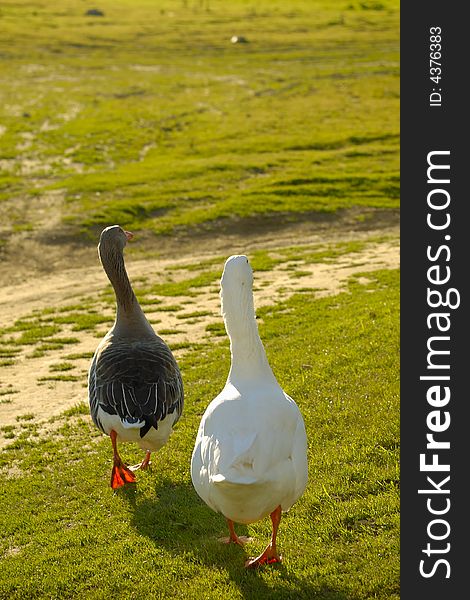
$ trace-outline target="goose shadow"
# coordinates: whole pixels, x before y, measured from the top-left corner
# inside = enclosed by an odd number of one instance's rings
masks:
[[[184,554],[186,559],[195,564],[226,572],[229,578],[238,588],[244,598],[258,598],[307,600],[359,600],[359,598],[341,590],[332,588],[323,583],[320,577],[313,581],[300,577],[282,563],[265,567],[277,571],[275,582],[267,583],[263,577],[263,569],[246,569],[244,565],[246,558],[262,550],[268,540],[257,539],[243,548],[234,544],[224,544],[219,539],[228,536],[228,529],[224,517],[208,508],[198,496],[190,482],[176,484],[168,480],[157,483],[154,498],[145,497],[135,485],[126,486],[118,491],[121,498],[125,499],[131,509],[131,524],[139,534],[148,538],[158,547],[163,548],[174,557]],[[237,535],[248,535],[248,527],[236,523]]]

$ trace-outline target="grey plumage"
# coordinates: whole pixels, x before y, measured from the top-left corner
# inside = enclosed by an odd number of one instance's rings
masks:
[[[136,341],[131,343],[125,340],[120,340],[106,346],[93,360],[90,371],[89,390],[91,413],[94,423],[105,433],[103,426],[98,416],[98,405],[108,414],[118,415],[123,421],[133,419],[145,422],[140,431],[140,438],[144,437],[152,426],[158,430],[158,422],[176,411],[175,425],[181,414],[183,407],[183,386],[179,370],[171,351],[162,339],[155,335],[155,340]]]

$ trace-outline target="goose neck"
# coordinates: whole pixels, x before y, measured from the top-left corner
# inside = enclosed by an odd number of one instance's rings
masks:
[[[120,312],[130,312],[137,301],[136,297],[131,285],[127,274],[125,268],[114,273],[112,279],[110,276],[110,280],[113,286],[115,293],[117,305]]]
[[[233,338],[230,343],[231,359],[230,380],[242,380],[255,379],[262,376],[271,375],[271,370],[269,366],[264,348],[260,340]]]
[[[116,319],[113,328],[113,333],[118,336],[127,337],[154,337],[155,333],[152,327],[146,318],[141,308],[131,285],[125,266],[124,258],[122,252],[115,249],[100,248],[99,253],[100,259],[104,269],[114,289],[116,301]]]
[[[230,340],[231,360],[230,379],[245,380],[260,377],[269,378],[274,377],[268,362],[265,350],[259,335],[258,328],[254,312],[254,310],[241,314],[228,313],[224,315],[225,326]]]
[[[122,313],[131,312],[137,301],[126,271],[123,254],[117,251],[107,251],[100,249],[100,258],[104,269],[113,287],[115,294],[118,309],[118,313]]]

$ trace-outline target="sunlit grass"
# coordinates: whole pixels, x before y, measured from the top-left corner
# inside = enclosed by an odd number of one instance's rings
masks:
[[[60,205],[64,221],[94,238],[101,227],[113,223],[164,233],[197,228],[277,213],[279,219],[300,219],[312,213],[332,214],[351,207],[397,208],[399,192],[399,3],[395,0],[367,3],[295,0],[287,5],[269,1],[159,1],[102,0],[103,17],[86,16],[82,1],[71,1],[59,9],[45,0],[34,3],[6,0],[2,5],[1,67],[0,116],[2,147],[0,158],[0,194],[12,204],[18,196],[30,198],[31,208],[53,190],[66,198]],[[19,212],[12,227],[35,229],[34,218]],[[246,37],[248,44],[231,44],[233,33]]]
[[[243,232],[249,225],[261,230],[273,225],[315,217],[330,220],[351,208],[357,223],[373,220],[374,210],[396,211],[399,205],[399,7],[397,0],[362,2],[251,0],[101,0],[102,18],[84,15],[89,6],[80,1],[5,0],[0,7],[0,212],[7,235],[34,234],[53,212],[55,227],[75,241],[80,232],[96,241],[101,227],[114,223],[156,234]],[[137,489],[112,494],[108,485],[112,454],[110,442],[90,422],[87,403],[79,402],[41,428],[26,405],[15,423],[0,428],[9,445],[0,454],[0,559],[0,598],[230,598],[349,600],[399,600],[399,565],[398,274],[386,271],[351,279],[347,293],[319,300],[307,285],[283,303],[258,310],[260,332],[276,377],[303,411],[309,439],[309,485],[303,497],[282,520],[278,539],[284,565],[252,574],[243,568],[244,558],[261,550],[270,535],[268,520],[238,530],[256,538],[247,549],[221,546],[217,538],[227,533],[224,520],[201,502],[190,483],[189,461],[201,414],[223,385],[229,368],[229,343],[219,313],[196,341],[178,341],[170,345],[178,354],[187,394],[184,414],[167,446],[154,456],[151,471],[138,473]],[[115,298],[110,284],[98,294],[25,315],[0,330],[0,366],[10,369],[24,360],[34,374],[37,359],[46,356],[50,367],[37,376],[38,393],[46,397],[48,388],[86,382],[85,366],[93,354],[75,348],[86,334],[101,339],[114,320]],[[136,295],[154,325],[169,316],[179,320],[159,332],[171,336],[186,325],[210,315],[187,302],[209,292],[215,296],[225,255],[171,267],[155,284],[150,276],[133,279]],[[311,263],[331,263],[382,239],[314,244],[302,239],[288,247],[252,251],[249,258],[256,273],[284,269],[300,283]],[[23,400],[21,382],[0,381],[0,405]],[[127,462],[137,463],[142,455],[131,445],[121,449]],[[233,34],[246,36],[246,44],[231,44]]]
[[[199,419],[207,404],[222,388],[229,368],[229,349],[226,335],[219,342],[188,350],[180,362],[186,389],[186,408],[167,446],[155,455],[151,471],[137,473],[137,488],[113,494],[109,486],[111,444],[91,423],[85,403],[75,405],[50,433],[39,437],[26,420],[22,429],[3,429],[11,444],[0,453],[0,468],[13,475],[0,478],[0,496],[6,506],[15,506],[15,511],[0,512],[2,570],[0,576],[0,596],[11,598],[38,597],[133,597],[218,598],[294,598],[399,600],[399,387],[398,272],[367,273],[367,285],[358,277],[352,279],[347,293],[323,299],[298,295],[281,304],[259,310],[261,335],[273,370],[284,389],[298,402],[307,426],[310,482],[304,495],[281,521],[278,542],[284,557],[283,566],[256,573],[246,572],[242,564],[246,556],[260,551],[270,535],[268,521],[237,529],[255,538],[246,549],[221,545],[216,539],[226,533],[225,520],[200,501],[190,482],[189,463]],[[141,455],[135,447],[122,445],[125,461],[136,463]]]

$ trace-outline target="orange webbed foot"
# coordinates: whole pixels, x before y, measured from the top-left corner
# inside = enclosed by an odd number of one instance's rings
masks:
[[[243,547],[245,545],[253,540],[253,538],[246,536],[236,536],[234,539],[230,536],[226,537],[219,538],[219,541],[225,544],[227,544],[234,543]]]
[[[226,544],[234,543],[238,545],[243,547],[248,542],[252,541],[252,537],[242,536],[238,536],[235,531],[234,524],[232,520],[227,518],[227,523],[229,530],[230,535],[227,537],[219,538],[219,541]]]
[[[111,439],[113,450],[113,467],[111,477],[111,485],[112,489],[117,489],[123,486],[127,483],[135,483],[136,478],[132,471],[125,465],[119,455],[117,445],[117,434],[115,430],[111,430],[109,434]]]
[[[260,556],[253,558],[249,558],[245,563],[245,567],[252,569],[261,567],[273,564],[282,562],[282,556],[278,554],[273,552],[269,546]]]
[[[136,478],[132,471],[122,463],[120,464],[114,464],[113,467],[111,477],[111,485],[112,489],[117,489],[123,486],[128,483],[136,483]]]
[[[147,451],[145,456],[141,463],[136,465],[131,466],[128,468],[132,471],[141,470],[146,470],[151,464],[150,457],[152,452],[148,451]]]
[[[280,504],[270,515],[273,527],[272,532],[271,541],[265,549],[262,554],[257,557],[248,559],[245,563],[245,568],[256,568],[282,562],[282,556],[277,553],[276,544],[276,540],[278,528],[280,522],[282,510]]]

